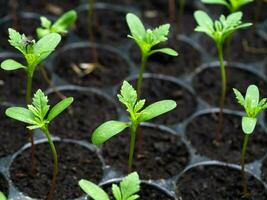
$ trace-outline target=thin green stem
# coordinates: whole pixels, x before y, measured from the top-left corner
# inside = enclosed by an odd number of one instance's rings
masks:
[[[144,53],[142,53],[141,64],[141,66],[137,82],[137,99],[139,100],[141,96],[141,90],[143,78],[144,70],[145,72],[145,67],[148,57],[148,55]]]
[[[138,127],[138,124],[134,123],[133,122],[130,128],[130,132],[131,136],[130,143],[129,158],[128,163],[128,171],[129,173],[132,172],[133,159],[134,155],[135,145],[136,135],[136,131]]]
[[[52,181],[50,186],[50,190],[47,197],[47,200],[52,200],[53,198],[53,194],[55,190],[56,186],[56,180],[58,172],[58,158],[55,146],[53,142],[47,126],[45,126],[42,130],[46,136],[51,149],[54,163],[53,166],[53,176]]]
[[[247,135],[246,133],[244,139],[243,144],[241,156],[241,171],[242,175],[243,187],[243,194],[246,195],[247,195],[248,191],[247,184],[247,180],[245,170],[245,160],[247,148],[249,137],[248,133]]]
[[[31,102],[29,101],[31,101],[32,87],[32,81],[33,77],[31,76],[29,72],[27,74],[27,79],[26,94],[26,103],[28,106]]]
[[[225,67],[224,59],[223,54],[223,45],[221,44],[217,44],[218,54],[220,64],[221,76],[221,92],[220,105],[219,122],[217,131],[216,136],[216,143],[219,144],[221,139],[221,134],[223,126],[223,112],[225,100],[226,92],[226,87],[227,81]]]

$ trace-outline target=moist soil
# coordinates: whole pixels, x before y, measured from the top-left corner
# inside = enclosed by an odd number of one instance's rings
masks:
[[[55,142],[55,144],[59,157],[59,173],[57,179],[57,186],[54,195],[54,199],[60,200],[73,199],[82,196],[83,194],[78,185],[78,181],[81,179],[87,179],[97,183],[102,179],[102,164],[97,155],[84,147],[76,144]],[[34,176],[32,176],[31,165],[31,156],[30,149],[26,150],[13,161],[10,171],[12,180],[16,187],[22,192],[33,198],[45,199],[51,182],[53,167],[53,161],[51,151],[48,143],[36,145],[36,172]]]
[[[124,41],[129,41],[126,34],[129,34],[128,26],[127,26],[125,18],[126,16],[126,11],[122,10],[120,11],[116,11],[112,9],[108,8],[94,9],[93,24],[92,28],[94,36],[94,42],[99,43],[107,44],[116,46],[116,45],[120,44]],[[89,37],[88,14],[88,10],[79,11],[76,25],[76,29],[75,33],[83,39],[92,41],[92,37]]]
[[[28,142],[27,138],[28,138],[27,130],[24,124],[20,123],[16,123],[14,119],[9,118],[5,115],[5,111],[8,107],[1,106],[0,109],[0,121],[1,119],[0,128],[0,139],[1,137],[0,146],[0,157],[3,157],[14,153],[19,150],[22,146]]]
[[[262,89],[267,87],[266,83],[263,79],[256,75],[252,73],[242,69],[236,68],[230,66],[226,66],[226,73],[228,78],[227,83],[227,89],[225,101],[225,108],[237,110],[243,110],[243,108],[236,102],[234,92],[233,94],[232,88],[237,88],[244,95],[249,84],[256,84],[259,88],[261,96],[267,96],[266,91]],[[211,68],[207,68],[203,70],[198,74],[194,77],[193,84],[194,88],[198,95],[203,99],[210,105],[214,107],[219,107],[220,102],[221,86],[221,80],[220,67],[215,67]]]
[[[137,171],[142,179],[153,179],[153,180],[165,178],[170,178],[178,173],[188,164],[189,160],[189,154],[187,149],[179,137],[157,128],[147,127],[142,126],[141,129],[142,136],[141,139],[141,143],[137,140],[136,149],[135,157],[134,161],[133,170]],[[130,132],[127,130],[118,135],[107,142],[103,145],[102,150],[103,157],[105,158],[106,163],[118,171],[121,171],[125,174],[127,174],[127,164],[129,152],[130,136]]]
[[[8,1],[0,1],[0,17],[2,17],[6,16],[9,10],[9,8]]]
[[[175,49],[179,54],[179,56],[171,56],[161,53],[157,53],[149,57],[148,62],[146,66],[146,72],[157,73],[176,77],[193,72],[201,63],[202,59],[200,54],[192,45],[187,42],[179,40],[177,41],[172,37],[169,42],[161,46],[161,48],[167,47]],[[129,52],[131,58],[139,69],[141,57],[139,48],[135,45],[133,45]]]
[[[263,181],[267,182],[267,159],[265,158],[262,163],[261,172],[262,170],[261,178],[262,176]]]
[[[2,174],[0,176],[0,191],[4,194],[6,195],[4,196],[8,196],[9,191],[8,184],[8,183]]]
[[[61,93],[67,97],[73,97],[74,101],[69,109],[56,118],[51,125],[50,130],[53,135],[59,136],[63,138],[83,140],[89,141],[92,131],[102,123],[109,120],[118,118],[117,113],[116,107],[108,100],[101,95],[95,93],[89,92],[74,91],[67,90],[69,91],[61,91]],[[61,100],[55,93],[48,95],[52,105],[60,101]]]
[[[191,169],[184,174],[182,176],[178,181],[176,188],[177,195],[181,194],[181,199],[186,200],[198,199],[199,200],[238,200],[267,200],[267,192],[262,183],[251,175],[247,174],[248,185],[248,189],[251,196],[243,197],[242,188],[243,190],[242,184],[241,171],[227,167],[219,166],[199,166]]]
[[[243,140],[244,135],[243,134],[241,124],[241,117],[234,115],[224,114],[224,120],[223,129],[219,146],[215,142],[216,134],[218,123],[218,114],[212,113],[201,115],[192,120],[188,125],[186,131],[186,135],[190,142],[200,155],[209,157],[210,159],[223,161],[238,164],[240,163],[240,159]],[[262,158],[265,154],[267,150],[266,144],[267,140],[266,134],[263,129],[259,126],[257,126],[253,134],[250,136],[248,146],[246,158],[246,164]]]
[[[157,101],[168,99],[171,99],[177,102],[177,107],[173,110],[169,112],[150,121],[155,123],[160,124],[168,125],[175,124],[182,121],[188,117],[196,111],[196,101],[193,95],[184,88],[176,83],[162,79],[152,78],[144,78],[143,80],[142,87],[141,98],[146,99],[146,106]],[[135,80],[131,81],[131,83],[134,87],[137,81]]]
[[[92,48],[83,47],[85,48],[71,48],[58,54],[58,55],[54,60],[55,73],[65,80],[72,84],[83,86],[101,87],[110,86],[118,84],[128,76],[129,70],[129,66],[127,62],[118,54],[108,50],[101,48],[97,48],[98,59],[98,63],[95,63],[92,53]],[[81,66],[86,65],[85,69]]]

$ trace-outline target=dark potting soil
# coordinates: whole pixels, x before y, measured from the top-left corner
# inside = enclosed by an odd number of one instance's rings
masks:
[[[265,158],[262,163],[261,172],[262,170],[261,178],[262,176],[263,181],[267,182],[267,159]]]
[[[248,185],[248,189],[251,196],[243,197],[241,172],[239,170],[221,166],[209,166],[201,166],[195,167],[186,172],[182,176],[178,181],[176,188],[177,195],[181,194],[181,199],[186,200],[224,200],[267,200],[267,192],[262,183],[251,175],[247,174]]]
[[[123,11],[116,11],[112,9],[108,8],[102,8],[100,9],[94,9],[93,24],[93,26],[94,42],[99,43],[114,45],[116,46],[120,43],[125,40],[125,41],[130,40],[127,38],[127,34],[129,34],[128,26],[127,26],[125,18],[126,16],[126,11],[122,10]],[[88,42],[89,38],[89,33],[88,10],[83,10],[78,13],[78,17],[76,25],[77,27],[75,33],[83,39],[87,40]]]
[[[260,23],[266,20],[267,18],[267,11],[266,13],[267,7],[267,2],[260,0],[256,0],[256,1],[249,4],[242,9],[242,10],[244,14],[244,18],[249,20],[254,23]]]
[[[182,142],[179,137],[171,134],[167,132],[156,128],[148,127],[141,127],[142,139],[141,138],[142,143],[136,144],[136,148],[140,146],[140,152],[136,149],[133,169],[137,171],[142,179],[156,179],[169,178],[177,174],[188,164],[189,160],[189,154],[186,147]],[[103,156],[107,163],[109,165],[113,167],[118,171],[121,171],[125,174],[127,174],[127,164],[129,152],[130,134],[128,130],[114,137],[103,145],[102,150]]]
[[[201,63],[201,56],[199,52],[190,44],[184,41],[179,40],[177,41],[171,38],[169,43],[167,44],[162,45],[162,48],[167,47],[175,49],[179,54],[178,57],[174,56],[175,57],[171,56],[165,54],[159,53],[153,55],[149,57],[148,62],[146,66],[146,71],[149,72],[163,74],[176,77],[193,72]],[[135,45],[133,45],[129,52],[129,54],[135,63],[138,68],[139,68],[141,59],[140,55],[140,51],[138,47]]]
[[[0,190],[4,195],[5,193],[6,198],[8,196],[9,190],[8,182],[7,181],[1,173],[0,178]]]
[[[155,123],[167,125],[174,124],[182,121],[188,117],[195,112],[196,108],[196,101],[193,95],[184,88],[176,83],[167,80],[155,78],[143,78],[141,97],[142,98],[146,99],[146,105],[150,105],[150,104],[160,100],[171,99],[177,102],[177,107],[173,110],[169,112],[150,121]],[[136,84],[136,79],[130,82],[134,87]]]
[[[67,97],[73,97],[74,101],[69,110],[57,117],[51,125],[50,132],[55,135],[63,138],[76,139],[80,139],[90,141],[90,136],[93,130],[102,123],[108,120],[117,119],[117,113],[115,105],[114,105],[104,97],[94,93],[90,92],[73,91],[67,90],[69,91],[60,91]],[[49,98],[53,104],[57,103],[61,99],[55,94],[49,94]]]
[[[99,64],[94,65],[93,52],[92,48],[83,47],[85,48],[72,48],[60,53],[55,59],[54,65],[56,73],[62,78],[70,83],[77,85],[84,86],[101,87],[110,86],[118,84],[128,76],[129,70],[129,66],[127,62],[118,54],[108,50],[101,48],[97,48],[98,60]],[[85,65],[85,69],[83,69],[83,65]]]
[[[59,158],[59,173],[57,179],[57,186],[54,195],[54,199],[60,200],[73,199],[82,196],[83,194],[78,185],[78,181],[81,179],[87,179],[97,183],[101,180],[102,174],[102,164],[97,155],[84,147],[76,144],[55,142],[55,144]],[[31,197],[44,199],[49,191],[53,168],[53,161],[51,151],[48,143],[36,145],[36,174],[32,177],[31,164],[31,156],[30,149],[26,150],[13,161],[10,171],[11,173],[11,178],[16,187],[22,192]]]
[[[264,97],[267,96],[266,91],[262,89],[267,87],[266,82],[258,76],[252,73],[242,69],[236,68],[230,66],[226,66],[226,71],[228,79],[227,82],[227,89],[225,103],[225,108],[237,110],[244,110],[237,102],[234,94],[232,88],[237,88],[241,93],[245,95],[247,87],[251,84],[256,84],[260,88],[260,95]],[[221,80],[220,67],[216,67],[210,68],[205,69],[195,76],[193,83],[194,88],[197,92],[199,96],[212,106],[219,107],[220,102],[221,90]]]
[[[9,10],[9,7],[8,2],[10,1],[6,1],[2,0],[1,2],[0,0],[0,17],[3,17],[7,15]]]
[[[215,160],[223,161],[238,164],[240,163],[240,156],[242,148],[243,140],[244,135],[241,126],[241,117],[234,115],[226,114],[222,115],[224,116],[223,132],[222,130],[220,145],[219,146],[215,144],[216,133],[218,124],[218,113],[209,113],[207,114],[201,115],[193,119],[188,125],[186,131],[186,135],[190,142],[200,155],[203,155]],[[246,164],[262,158],[265,154],[267,150],[266,144],[267,142],[267,136],[263,129],[259,126],[257,126],[253,134],[250,136],[248,146],[246,158]]]
[[[16,121],[7,117],[5,114],[5,109],[6,111],[7,107],[1,106],[0,109],[0,118],[1,122],[0,127],[0,135],[1,139],[0,144],[0,157],[3,157],[14,153],[18,150],[25,144],[27,143],[28,133],[24,124],[20,123],[16,123]]]

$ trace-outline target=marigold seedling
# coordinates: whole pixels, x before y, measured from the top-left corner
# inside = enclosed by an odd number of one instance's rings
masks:
[[[250,85],[247,89],[246,94],[244,99],[243,95],[236,89],[233,89],[234,92],[237,100],[239,104],[243,107],[246,113],[246,116],[242,117],[242,129],[244,133],[244,138],[241,156],[241,164],[243,183],[243,190],[245,196],[248,192],[247,187],[247,182],[244,168],[245,164],[245,159],[247,148],[249,137],[253,132],[256,126],[257,122],[257,115],[263,110],[267,108],[267,99],[265,98],[259,101],[260,96],[259,93],[258,87],[255,85]]]
[[[116,184],[112,184],[112,193],[115,200],[134,200],[139,199],[139,195],[137,194],[140,190],[140,182],[141,184],[138,174],[134,172],[123,178],[119,185],[119,186]],[[90,197],[95,200],[109,200],[114,198],[109,198],[109,195],[101,188],[97,185],[87,180],[83,179],[79,181],[79,185],[84,192]]]
[[[223,125],[223,113],[225,98],[227,87],[227,79],[225,69],[225,65],[223,53],[223,46],[225,41],[231,34],[239,29],[248,27],[252,25],[251,23],[241,23],[242,16],[242,12],[236,12],[231,14],[226,17],[222,14],[218,20],[213,21],[206,12],[198,10],[193,14],[198,25],[195,29],[195,31],[204,33],[214,40],[218,51],[218,55],[220,63],[221,75],[221,88],[220,109],[219,124],[216,136],[216,142],[218,143],[220,142],[221,132]]]
[[[52,23],[49,19],[44,16],[41,16],[40,19],[41,23],[41,27],[38,27],[36,30],[38,38],[41,38],[50,33],[54,33],[65,34],[67,33],[69,28],[74,24],[77,18],[77,14],[76,11],[72,10],[69,11],[65,13],[56,20],[55,23],[52,24]]]
[[[106,122],[101,125],[93,132],[92,136],[92,140],[93,144],[99,145],[104,143],[112,137],[118,134],[124,130],[129,127],[131,135],[129,156],[128,165],[128,169],[130,173],[132,171],[132,167],[134,151],[135,147],[136,131],[140,123],[147,121],[163,114],[170,111],[176,107],[176,102],[172,100],[165,100],[159,101],[148,106],[144,109],[145,103],[145,99],[138,100],[136,90],[126,81],[124,81],[121,90],[120,94],[118,94],[118,98],[121,103],[125,106],[129,115],[129,122],[115,121],[110,121]]]
[[[162,53],[167,54],[171,56],[177,56],[178,54],[174,49],[168,48],[154,49],[155,46],[162,42],[163,42],[167,41],[167,37],[169,32],[170,26],[170,24],[165,24],[158,27],[154,29],[146,29],[140,19],[135,15],[131,13],[128,13],[126,17],[127,23],[131,33],[132,34],[127,36],[134,40],[139,47],[141,52],[141,66],[137,83],[137,95],[138,99],[140,98],[141,94],[141,89],[143,77],[144,69],[145,71],[145,66],[149,56],[156,53]]]
[[[71,97],[62,100],[50,109],[50,105],[48,103],[48,99],[40,89],[34,95],[32,100],[32,104],[27,106],[27,108],[21,107],[11,107],[6,110],[6,115],[11,118],[28,124],[27,128],[31,130],[36,129],[41,129],[47,138],[49,144],[53,155],[54,164],[53,171],[53,177],[52,182],[48,196],[48,200],[51,200],[54,192],[56,183],[56,179],[58,172],[58,158],[56,150],[50,133],[48,127],[51,122],[62,112],[70,106],[74,99]]]

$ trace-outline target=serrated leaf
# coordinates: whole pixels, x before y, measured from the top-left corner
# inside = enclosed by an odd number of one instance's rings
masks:
[[[50,107],[48,104],[48,99],[40,89],[38,89],[36,93],[35,93],[33,98],[32,100],[32,104],[35,108],[37,113],[39,113],[35,116],[41,118],[39,119],[44,119]],[[30,110],[30,105],[29,108]]]
[[[134,107],[134,112],[136,113],[142,109],[145,103],[145,100],[139,100]]]
[[[95,184],[89,181],[83,179],[79,181],[79,185],[84,192],[90,197],[95,200],[110,200],[106,192],[98,186]]]
[[[116,184],[112,184],[112,191],[113,195],[115,198],[115,200],[122,200],[122,197],[120,189]]]
[[[11,70],[15,70],[23,68],[21,69],[27,69],[27,67],[16,61],[12,59],[8,59],[4,61],[1,63],[1,68],[8,71]]]
[[[162,53],[172,56],[178,56],[178,53],[174,50],[170,48],[160,48],[162,49],[158,49],[150,51],[149,55],[151,55],[155,53]]]
[[[26,123],[30,124],[34,121],[34,117],[33,113],[29,110],[25,108],[19,107],[10,107],[12,108],[8,108],[5,113],[7,116],[13,119]]]
[[[243,106],[245,105],[245,100],[243,96],[237,89],[233,88],[233,90],[237,100],[239,101],[237,102]]]
[[[67,29],[72,26],[75,22],[77,18],[77,14],[76,11],[72,10],[71,10],[67,12],[62,15],[52,26],[52,30],[53,30],[58,33],[62,33],[67,32]]]
[[[118,96],[119,101],[123,103],[127,108],[131,110],[132,108],[133,110],[135,103],[136,105],[137,97],[137,93],[135,89],[126,81],[123,81],[122,88],[121,86],[120,94]]]
[[[140,182],[138,174],[135,171],[124,178],[123,179],[120,183],[120,188],[122,195],[123,198],[121,199],[125,200],[136,193],[140,190]]]
[[[243,117],[242,120],[242,129],[245,134],[249,134],[253,133],[254,130],[256,126],[257,122],[257,118],[245,117]]]
[[[151,45],[153,46],[161,42],[163,42],[167,40],[168,32],[169,34],[170,24],[163,24],[165,25],[160,25],[160,26],[156,28],[151,31],[152,40]],[[148,40],[150,40],[149,38]]]
[[[139,16],[138,18],[135,14],[129,13],[126,16],[126,20],[132,36],[135,38],[139,39],[141,38],[145,38],[146,32],[146,31],[143,24],[139,18]]]
[[[109,121],[104,123],[97,128],[95,130],[92,135],[92,143],[98,145],[102,144],[109,139],[115,135],[121,132],[130,125],[124,122],[118,121]]]
[[[50,111],[47,117],[47,120],[51,122],[54,118],[55,118],[66,109],[72,104],[73,100],[73,98],[71,97],[67,98],[66,98],[57,103]]]
[[[25,50],[25,45],[23,43],[22,39],[23,35],[22,35],[18,32],[15,30],[11,28],[8,29],[9,35],[9,40],[8,40],[11,46],[12,46],[18,49],[21,53],[25,54],[26,53]]]
[[[197,11],[195,11],[194,14],[195,19],[200,27],[204,27],[205,28],[211,32],[214,31],[213,26],[213,21],[208,15],[206,12],[199,10]]]

